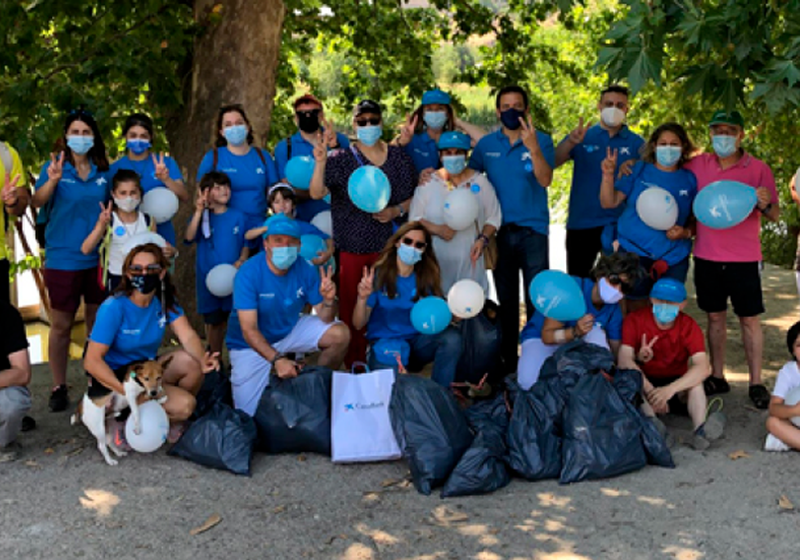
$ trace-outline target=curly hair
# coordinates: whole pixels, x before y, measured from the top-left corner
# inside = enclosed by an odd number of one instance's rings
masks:
[[[592,277],[595,281],[601,278],[613,275],[620,276],[625,275],[628,279],[626,283],[632,287],[640,280],[643,275],[643,271],[639,262],[639,256],[631,252],[617,252],[610,255],[604,255],[600,257],[591,272]]]

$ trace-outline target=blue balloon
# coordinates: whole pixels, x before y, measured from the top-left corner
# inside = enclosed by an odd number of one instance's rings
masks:
[[[374,166],[366,165],[359,168],[351,174],[348,183],[348,193],[354,205],[365,212],[376,213],[385,209],[388,204],[391,194],[391,187],[388,178],[383,171]]]
[[[313,175],[315,164],[313,157],[309,156],[296,156],[289,160],[285,167],[285,176],[289,183],[295,188],[301,189],[305,190],[309,188],[310,182]]]
[[[327,244],[320,236],[313,234],[307,234],[301,236],[300,240],[301,244],[300,249],[300,256],[308,261],[311,261],[319,257],[318,252],[325,252],[327,249]]]
[[[423,334],[434,335],[440,333],[446,329],[452,320],[452,315],[447,303],[443,298],[431,296],[423,298],[416,302],[411,311],[411,320],[412,324],[416,330]]]
[[[748,185],[734,181],[725,180],[713,182],[698,192],[693,204],[693,211],[697,219],[706,226],[713,229],[724,229],[733,227],[744,221],[751,213],[757,203],[757,196],[756,189]]]
[[[572,277],[563,272],[555,270],[547,270],[539,273],[532,281],[529,289],[530,297],[536,309],[546,317],[562,322],[577,320],[586,314],[586,304],[580,286]]]

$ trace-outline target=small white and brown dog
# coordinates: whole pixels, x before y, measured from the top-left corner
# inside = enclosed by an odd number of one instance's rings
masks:
[[[113,459],[108,452],[109,447],[118,458],[128,454],[115,445],[114,434],[108,432],[107,419],[118,417],[125,408],[129,407],[136,435],[141,432],[139,405],[148,400],[155,400],[162,405],[168,399],[162,387],[163,372],[171,361],[171,357],[161,363],[155,361],[135,362],[128,367],[122,380],[125,394],[121,395],[112,391],[102,395],[91,397],[89,391],[85,394],[71,418],[71,424],[76,425],[80,419],[96,439],[98,447],[107,464],[113,466],[117,464],[117,460]],[[99,383],[95,379],[92,383]]]

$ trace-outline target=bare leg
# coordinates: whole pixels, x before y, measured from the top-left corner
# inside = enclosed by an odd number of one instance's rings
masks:
[[[726,323],[726,319],[727,311],[708,313],[708,343],[711,361],[712,371],[712,376],[719,378],[724,379],[724,364],[726,340],[727,336]]]
[[[90,335],[94,325],[98,308],[100,306],[93,304],[86,304],[84,310],[84,314],[86,326],[86,331],[87,339],[89,335]]]
[[[687,405],[688,411],[693,423],[694,430],[696,430],[706,421],[707,399],[702,383],[701,383],[685,392],[688,394]]]
[[[216,325],[205,324],[206,339],[212,353],[222,353],[227,327],[227,320],[221,323]]]
[[[204,377],[200,364],[195,361],[185,350],[177,350],[159,357],[159,362],[165,361],[167,357],[171,356],[172,360],[164,371],[164,375],[162,381],[164,385],[172,385],[183,389],[187,391],[192,395],[196,395],[199,391],[202,385]]]
[[[319,346],[322,351],[319,356],[317,363],[322,366],[335,368],[340,366],[348,349],[350,338],[350,332],[346,325],[342,323],[331,326],[320,339]]]
[[[743,344],[750,374],[750,385],[754,385],[761,384],[761,374],[763,347],[763,333],[759,317],[755,316],[752,317],[739,317],[741,327]]]
[[[181,388],[170,385],[165,385],[164,389],[168,397],[167,401],[162,405],[169,419],[171,424],[182,422],[188,419],[194,411],[196,405],[196,401],[193,395],[189,392]]]
[[[66,374],[70,341],[71,329],[74,319],[74,312],[63,311],[52,309],[50,315],[51,322],[49,336],[49,348],[48,355],[50,367],[53,377],[54,386],[62,385],[66,385]]]
[[[770,416],[767,420],[766,425],[769,432],[787,445],[796,450],[800,450],[800,430],[789,421]]]

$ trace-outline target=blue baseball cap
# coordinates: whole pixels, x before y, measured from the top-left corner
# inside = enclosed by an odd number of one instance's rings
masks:
[[[267,229],[263,236],[265,238],[270,235],[284,235],[300,239],[301,235],[301,231],[294,219],[288,217],[284,214],[277,214],[267,219],[264,223],[264,225]]]
[[[471,140],[468,135],[458,131],[442,132],[437,145],[438,150],[441,150],[449,148],[463,149],[468,151],[471,147]]]
[[[450,95],[438,88],[424,92],[421,102],[422,105],[438,104],[449,105],[451,101]]]
[[[681,303],[687,299],[687,293],[684,284],[672,278],[664,278],[657,281],[652,287],[650,295],[651,298],[658,299],[675,303]]]

